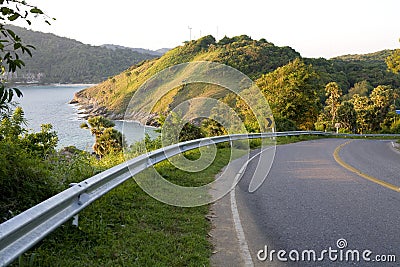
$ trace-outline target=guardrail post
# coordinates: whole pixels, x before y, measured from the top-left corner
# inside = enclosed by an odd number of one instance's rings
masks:
[[[72,220],[72,225],[78,227],[79,221],[79,214],[77,214],[72,217],[73,221]],[[78,183],[71,183],[70,182],[69,187],[72,187],[76,185]]]

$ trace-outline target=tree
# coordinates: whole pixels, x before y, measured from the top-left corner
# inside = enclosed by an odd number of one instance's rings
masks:
[[[370,101],[368,97],[366,96],[360,96],[356,93],[351,100],[351,102],[354,106],[354,108],[357,114],[357,129],[358,133],[365,133],[365,132],[370,130],[370,124],[373,113],[373,111],[371,108]]]
[[[351,103],[353,103],[355,111],[357,112],[357,124],[358,130],[361,134],[366,131],[371,132],[375,132],[380,131],[382,127],[387,128],[388,120],[388,116],[389,112],[394,112],[395,108],[394,100],[398,97],[396,91],[389,86],[384,86],[380,85],[373,89],[369,97],[365,96],[360,96],[356,93],[351,100]]]
[[[169,145],[176,143],[202,138],[204,137],[203,133],[199,127],[190,122],[185,122],[181,112],[171,112],[167,118],[164,114],[159,114],[158,120],[158,124],[163,127],[161,131],[163,144],[164,146]]]
[[[56,132],[51,130],[53,129],[52,124],[41,124],[41,132],[29,133],[24,136],[24,143],[28,151],[35,153],[39,156],[43,158],[48,155],[55,151],[58,141],[58,137]]]
[[[319,82],[318,77],[311,65],[307,65],[298,58],[284,66],[279,68],[272,72],[264,75],[256,81],[257,85],[263,92],[267,100],[274,115],[283,119],[287,119],[295,122],[298,128],[305,130],[313,128],[319,112],[320,106],[320,102],[321,86]]]
[[[19,36],[7,26],[8,24],[18,20],[24,20],[27,24],[31,25],[31,18],[42,17],[46,23],[50,24],[48,16],[43,13],[43,11],[35,6],[29,4],[23,0],[0,0],[0,64],[0,75],[2,76],[0,79],[0,112],[9,109],[8,103],[10,103],[15,95],[19,97],[22,97],[22,92],[16,88],[7,88],[6,81],[4,77],[6,73],[14,73],[18,68],[22,68],[26,64],[20,59],[21,54],[27,53],[28,55],[32,56],[31,49],[35,48],[30,45],[25,45]]]
[[[373,112],[371,130],[373,131],[377,131],[381,129],[381,123],[383,123],[387,115],[391,109],[395,109],[392,106],[394,99],[394,91],[388,86],[379,86],[375,88],[371,93],[370,98]]]
[[[276,126],[276,130],[277,132],[290,131],[295,131],[297,130],[296,125],[296,123],[286,118],[282,118],[278,116],[275,116],[274,118],[274,122]]]
[[[386,58],[386,63],[388,67],[392,72],[397,74],[400,70],[400,49],[396,49],[391,55]],[[400,39],[399,40],[400,42]]]
[[[332,127],[336,120],[337,111],[340,105],[340,99],[342,95],[342,91],[338,84],[335,82],[331,82],[326,85],[325,90],[327,98],[325,104],[326,102],[326,107],[325,107],[328,112],[330,116],[331,122]]]
[[[363,81],[355,83],[354,86],[355,87],[350,88],[349,92],[348,93],[344,98],[347,100],[349,100],[356,94],[358,94],[360,96],[368,96],[369,94],[373,89],[373,87],[368,81],[364,80]]]
[[[225,128],[219,123],[216,120],[208,118],[203,120],[201,125],[201,129],[203,133],[203,135],[210,137],[215,136],[220,136],[228,134]]]
[[[97,116],[88,119],[88,124],[84,123],[81,126],[81,128],[90,129],[91,133],[95,136],[95,142],[93,146],[94,151],[100,158],[108,154],[122,151],[124,142],[123,134],[113,128],[115,125],[113,122],[101,116]]]
[[[354,106],[351,102],[347,101],[343,101],[337,110],[337,122],[339,122],[344,129],[348,131],[353,133],[356,131],[357,123],[357,113],[354,108]]]

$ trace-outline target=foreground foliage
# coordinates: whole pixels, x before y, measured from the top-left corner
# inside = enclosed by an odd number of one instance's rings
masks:
[[[157,201],[148,195],[131,179],[101,198],[79,214],[79,228],[75,227],[69,222],[59,228],[32,249],[21,256],[12,266],[102,266],[106,265],[151,266],[208,266],[212,248],[207,236],[211,226],[205,217],[209,211],[208,206],[189,208],[174,207]],[[22,109],[17,108],[14,113],[4,118],[0,126],[0,202],[1,222],[11,217],[65,189],[73,182],[79,182],[124,161],[125,157],[122,152],[110,151],[99,159],[86,152],[80,151],[73,147],[68,147],[56,152],[57,136],[52,130],[50,125],[44,125],[41,132],[31,133],[24,128],[24,115]],[[168,162],[159,163],[155,168],[163,177],[174,183],[189,186],[205,184],[211,182],[215,176],[230,160],[230,148],[218,149],[216,161],[200,174],[181,171]],[[147,135],[146,140],[132,145],[125,155],[131,157],[141,154],[144,143],[149,151],[161,147],[160,139],[151,140]],[[200,156],[199,151],[192,151],[185,154],[186,159],[195,160]],[[105,119],[103,126],[111,126]],[[146,175],[146,171],[140,175]]]
[[[40,132],[32,133],[27,131],[24,127],[24,114],[21,108],[17,108],[13,113],[3,118],[0,125],[0,223],[40,202],[67,188],[70,183],[93,175],[94,170],[90,165],[90,155],[85,152],[71,149],[58,152],[55,149],[58,139],[56,133],[52,130],[52,126],[47,124],[43,125]]]
[[[212,247],[207,238],[211,226],[205,217],[209,211],[208,206],[189,208],[176,207],[161,203],[148,195],[131,179],[107,194],[79,214],[79,228],[71,226],[70,222],[66,223],[41,242],[33,249],[23,255],[17,263],[21,266],[30,263],[36,266],[49,266],[55,264],[59,266],[209,266],[209,259]],[[167,179],[177,184],[204,184],[213,180],[215,176],[229,161],[230,149],[219,149],[214,163],[199,175],[198,173],[189,173],[177,169],[168,162],[163,162],[157,165],[155,169]],[[109,154],[101,160],[113,164],[119,163],[120,158]],[[195,159],[199,157],[198,151],[193,151],[186,154],[187,158]],[[97,172],[109,167],[99,162]],[[145,172],[139,175],[146,175]]]

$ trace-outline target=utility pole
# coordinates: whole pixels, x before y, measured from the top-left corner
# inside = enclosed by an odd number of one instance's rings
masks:
[[[189,25],[188,27],[190,35],[189,41],[193,40],[192,39],[192,35],[191,34],[192,29]]]

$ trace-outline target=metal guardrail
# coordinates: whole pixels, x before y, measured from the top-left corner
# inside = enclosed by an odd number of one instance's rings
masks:
[[[29,209],[5,222],[0,225],[0,266],[4,266],[11,263],[11,262],[61,225],[70,219],[93,202],[111,190],[147,168],[168,158],[190,150],[215,143],[229,142],[237,140],[263,138],[268,138],[286,136],[313,135],[338,135],[346,137],[351,136],[400,136],[400,135],[354,135],[338,134],[315,131],[294,131],[290,132],[240,134],[221,136],[193,140],[172,145],[142,155],[116,166],[76,184],[69,188]]]

